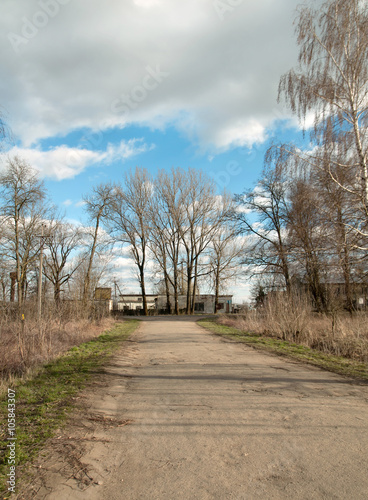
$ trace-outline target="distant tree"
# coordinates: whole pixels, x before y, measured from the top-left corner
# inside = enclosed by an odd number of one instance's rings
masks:
[[[138,279],[141,290],[143,310],[144,315],[148,315],[148,310],[146,292],[146,270],[148,250],[148,244],[150,237],[150,217],[149,213],[151,205],[151,199],[153,192],[153,185],[150,177],[145,169],[136,168],[135,171],[131,171],[126,174],[123,184],[117,187],[110,209],[108,217],[110,228],[116,242],[129,245],[130,251],[138,271]]]
[[[95,291],[96,287],[111,285],[111,276],[113,272],[111,267],[112,255],[111,246],[104,243],[100,245],[100,241],[93,260],[93,266],[90,273],[90,288],[91,292],[90,297],[93,297],[92,291]],[[85,282],[85,278],[90,260],[88,259],[90,248],[87,251],[83,250],[78,253],[72,260],[72,269],[75,269],[72,275],[65,285],[68,290],[68,296],[72,297],[76,300],[81,300],[83,307],[83,298]],[[91,313],[92,308],[87,309],[83,308],[82,313],[85,314],[87,312]],[[82,243],[83,241],[83,231],[82,233]]]
[[[195,298],[199,279],[202,273],[200,272],[201,264],[201,258],[209,246],[220,227],[229,219],[232,208],[232,202],[230,197],[225,194],[218,196],[216,190],[215,182],[202,172],[192,169],[188,169],[185,176],[186,182],[181,194],[181,202],[184,213],[184,219],[181,223],[177,225],[185,252],[186,268],[187,300],[186,314],[194,313],[195,303]],[[179,168],[175,172],[180,172]],[[209,273],[206,270],[204,274]]]
[[[87,307],[88,301],[91,296],[91,277],[93,269],[93,264],[96,252],[100,243],[104,246],[106,246],[106,241],[100,242],[101,226],[102,222],[108,215],[115,198],[116,188],[113,184],[109,183],[105,184],[101,184],[93,188],[91,193],[87,195],[83,198],[85,203],[84,207],[89,217],[89,219],[94,225],[89,234],[90,240],[89,248],[87,258],[88,263],[85,270],[85,274],[82,299],[83,307]]]
[[[290,179],[281,162],[270,164],[267,159],[266,163],[260,179],[255,188],[235,197],[239,207],[235,212],[235,218],[238,225],[238,233],[249,235],[246,253],[242,262],[247,265],[250,270],[257,269],[263,274],[276,275],[282,276],[286,289],[290,291],[291,283],[289,241],[288,243],[287,229],[289,205],[288,197],[290,185]]]
[[[57,306],[60,305],[62,287],[67,284],[82,263],[81,259],[73,258],[73,254],[80,246],[82,242],[82,234],[81,230],[73,225],[56,219],[48,229],[48,234],[45,240],[45,248],[46,252],[45,256],[44,273],[47,278],[52,284],[54,288],[54,300]]]
[[[186,204],[188,203],[187,192],[188,194],[188,174],[182,169],[176,168],[172,168],[170,172],[161,170],[155,180],[154,189],[153,206],[150,213],[152,218],[151,225],[152,229],[151,238],[154,253],[163,273],[166,291],[167,300],[168,306],[170,303],[170,296],[173,295],[174,303],[174,310],[175,314],[179,314],[179,295],[188,292],[188,288],[187,283],[183,284],[183,270],[181,267],[185,259],[185,251],[182,240],[183,236],[188,229]]]
[[[46,195],[46,190],[36,171],[24,160],[16,156],[7,159],[4,171],[0,175],[0,209],[3,220],[2,230],[4,231],[6,242],[6,255],[15,261],[15,268],[17,280],[18,300],[19,307],[21,307],[24,297],[27,271],[38,256],[41,243],[41,225],[47,217],[47,206],[44,202]]]
[[[220,292],[226,285],[229,281],[234,279],[239,274],[240,260],[243,255],[243,246],[236,236],[236,230],[235,226],[229,224],[221,226],[214,236],[211,243],[210,254],[210,277],[215,295],[215,306],[214,313],[217,313],[217,306]]]
[[[265,287],[259,282],[258,282],[253,289],[252,294],[252,296],[255,307],[263,307],[265,303],[266,295],[267,295]]]
[[[179,287],[178,271],[180,250],[180,234],[177,226],[181,224],[180,220],[181,206],[180,200],[181,181],[181,177],[176,175],[173,169],[171,173],[161,170],[154,182],[154,192],[150,202],[150,235],[149,246],[158,265],[159,271],[163,278],[164,290],[166,297],[166,308],[169,314],[172,312],[172,306],[171,299],[173,294],[175,314],[179,314],[179,307],[178,303]]]

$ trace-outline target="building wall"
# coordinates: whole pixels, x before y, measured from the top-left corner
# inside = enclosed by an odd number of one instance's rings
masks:
[[[207,294],[205,295],[197,295],[195,299],[195,313],[212,314],[214,313],[215,305],[215,296],[212,294]],[[117,307],[119,311],[123,311],[126,309],[135,311],[143,308],[143,303],[142,296],[136,295],[120,295]],[[167,300],[166,295],[149,295],[147,298],[148,309],[155,309],[158,311],[166,310]],[[220,295],[218,301],[220,307],[216,310],[221,313],[227,313],[232,312],[232,295]],[[178,300],[180,310],[184,310],[186,307],[186,295],[179,295]],[[174,298],[171,296],[171,302],[173,308],[174,306]]]
[[[142,296],[136,295],[121,295],[119,299],[117,306],[118,311],[124,311],[126,307],[129,310],[138,310],[143,309],[143,300]],[[155,299],[158,297],[150,295],[146,297],[147,301],[147,305],[148,309],[156,309],[156,304]]]
[[[219,313],[231,313],[232,311],[233,306],[232,301],[232,296],[230,295],[226,295],[228,296],[220,296],[218,302],[218,303],[220,307],[216,308]]]
[[[167,304],[167,299],[166,295],[158,295],[157,300],[157,308],[159,311],[162,310],[166,310]],[[186,296],[184,295],[179,295],[178,300],[178,305],[181,310],[186,308]],[[171,300],[171,305],[174,310],[174,298],[172,295]]]
[[[215,303],[215,296],[212,294],[205,295],[197,295],[195,299],[195,313],[199,313],[210,314],[214,313]],[[224,295],[220,296],[218,302],[221,307],[218,311],[223,313],[232,311],[232,295]],[[157,299],[157,306],[158,310],[166,310],[166,302],[167,300],[165,295],[159,295]],[[179,305],[179,309],[186,309],[186,296],[181,294],[178,298]],[[172,307],[174,304],[174,300],[172,296]]]
[[[95,289],[95,300],[111,300],[112,294],[112,289],[110,288],[103,288],[99,287]]]
[[[200,295],[196,298],[195,303],[195,312],[202,312],[206,314],[210,314],[214,313],[215,309],[215,296],[211,294],[209,295]],[[217,308],[217,312],[228,313],[232,311],[232,296],[230,295],[225,296],[223,295],[218,297],[218,305],[221,306]]]

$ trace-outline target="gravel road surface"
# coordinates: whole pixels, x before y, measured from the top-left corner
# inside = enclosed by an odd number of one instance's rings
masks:
[[[251,499],[335,499],[368,500],[368,387],[319,369],[260,352],[240,344],[223,340],[207,332],[192,321],[142,321],[138,330],[106,370],[80,398],[71,423],[53,438],[36,464],[37,476],[18,497],[23,499],[74,500],[83,499],[112,500]]]

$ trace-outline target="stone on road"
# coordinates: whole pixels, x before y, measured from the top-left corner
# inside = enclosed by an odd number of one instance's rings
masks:
[[[67,444],[56,452],[57,437],[53,440],[50,453],[43,463],[45,470],[41,483],[32,485],[39,492],[31,497],[56,500],[79,499],[125,500],[230,499],[368,499],[368,387],[319,369],[260,352],[240,344],[223,340],[207,332],[193,322],[183,321],[142,321],[138,330],[106,370],[101,380],[84,393],[83,411],[76,421],[64,430],[60,440]]]

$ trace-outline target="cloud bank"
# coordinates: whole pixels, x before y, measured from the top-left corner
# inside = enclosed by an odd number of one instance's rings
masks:
[[[106,151],[94,151],[87,149],[74,148],[63,145],[50,150],[44,151],[39,148],[28,148],[14,147],[7,152],[9,156],[19,156],[25,159],[35,168],[39,171],[42,177],[59,180],[75,177],[91,165],[98,164],[103,164],[108,165],[114,161],[119,160],[123,160],[144,152],[153,147],[146,144],[140,138],[127,141],[122,141],[117,146],[109,144]]]
[[[268,127],[284,112],[276,103],[278,82],[281,75],[296,64],[297,51],[292,24],[296,0],[239,0],[189,0],[182,2],[167,0],[110,0],[106,2],[93,0],[2,0],[0,8],[0,24],[3,35],[1,57],[0,103],[5,109],[14,133],[26,148],[36,144],[41,139],[66,134],[83,126],[98,131],[137,123],[159,129],[173,124],[203,149],[217,152],[236,146],[251,146],[266,140]],[[74,166],[66,166],[62,176],[82,169],[86,161],[99,161],[91,151],[82,151]],[[61,147],[52,154],[55,160],[65,153]],[[52,168],[48,159],[40,163],[44,169]]]

